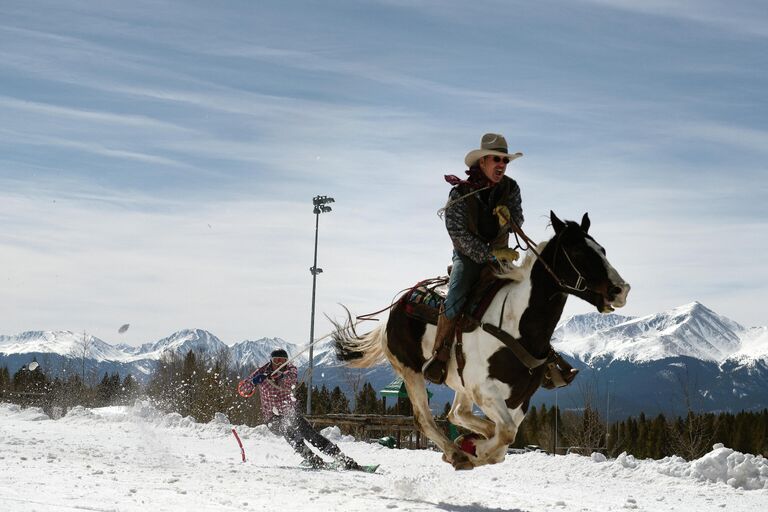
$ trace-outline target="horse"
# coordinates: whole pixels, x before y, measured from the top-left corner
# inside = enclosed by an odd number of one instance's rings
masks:
[[[600,313],[607,313],[625,305],[630,287],[608,261],[603,247],[589,234],[590,220],[585,212],[580,224],[573,221],[562,221],[550,211],[550,221],[555,233],[551,239],[538,245],[537,250],[530,247],[522,264],[497,275],[498,279],[512,278],[501,287],[482,316],[480,327],[462,335],[464,366],[461,374],[457,362],[457,343],[452,347],[445,384],[456,392],[448,417],[450,422],[480,435],[472,439],[469,447],[450,441],[436,424],[429,408],[425,380],[420,370],[432,353],[436,327],[424,321],[406,314],[403,299],[395,303],[385,324],[364,335],[358,335],[350,317],[344,325],[337,324],[332,335],[337,356],[347,367],[366,368],[389,361],[396,373],[402,377],[413,407],[415,424],[443,451],[443,459],[457,469],[467,469],[503,461],[509,444],[513,443],[528,409],[530,399],[545,378],[547,356],[553,353],[550,340],[563,311],[568,296],[573,295],[595,306]],[[485,418],[473,415],[473,403],[485,414]],[[539,362],[538,366],[530,364],[530,360]],[[521,355],[520,348],[530,356]]]

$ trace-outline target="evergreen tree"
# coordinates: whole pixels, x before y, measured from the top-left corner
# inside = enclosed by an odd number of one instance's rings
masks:
[[[294,391],[294,395],[297,401],[298,410],[302,413],[306,412],[307,396],[307,387],[306,383],[302,381]]]
[[[122,383],[120,388],[119,399],[121,404],[126,405],[130,405],[138,398],[139,392],[139,385],[138,383],[131,374],[127,374]]]
[[[10,390],[11,386],[11,379],[8,368],[7,366],[3,366],[0,370],[0,391]]]
[[[617,455],[618,439],[620,424],[618,423],[613,423],[610,427],[607,435],[606,444],[606,449],[608,457],[614,457]]]
[[[648,451],[648,438],[647,434],[648,428],[646,422],[645,414],[641,412],[637,421],[637,432],[635,440],[635,453],[638,458],[646,458],[649,456]]]
[[[349,401],[347,398],[337,385],[332,391],[330,397],[330,414],[349,414]]]
[[[646,449],[647,457],[655,459],[659,459],[667,455],[667,447],[668,443],[667,436],[667,427],[665,417],[660,413],[650,424],[648,430],[648,439],[646,445]]]
[[[371,384],[366,380],[356,398],[354,412],[357,414],[379,414],[380,407],[376,392]]]

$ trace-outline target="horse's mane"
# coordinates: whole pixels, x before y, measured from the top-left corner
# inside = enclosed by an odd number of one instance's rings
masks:
[[[499,272],[495,274],[497,278],[516,281],[520,281],[529,276],[533,265],[538,258],[530,248],[526,252],[524,258],[519,266],[517,265],[511,265]],[[547,240],[538,244],[535,251],[540,254],[542,253],[547,244]]]

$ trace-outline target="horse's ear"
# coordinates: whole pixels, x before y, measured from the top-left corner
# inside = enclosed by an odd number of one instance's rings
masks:
[[[591,224],[590,220],[588,216],[588,213],[585,213],[582,218],[581,223],[581,229],[585,232],[583,233],[587,233]]]
[[[553,211],[550,211],[550,220],[556,234],[560,233],[565,227],[565,224],[557,217]]]

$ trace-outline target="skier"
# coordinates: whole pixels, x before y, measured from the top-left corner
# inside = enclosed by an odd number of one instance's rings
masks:
[[[423,376],[433,383],[442,384],[446,378],[446,371],[457,323],[471,289],[479,279],[482,268],[488,263],[498,261],[506,266],[518,258],[518,252],[508,247],[509,234],[514,222],[520,227],[523,222],[520,189],[516,181],[505,175],[507,164],[514,159],[521,157],[522,153],[509,154],[506,139],[500,134],[486,133],[481,137],[481,148],[469,152],[465,157],[468,179],[462,180],[456,176],[445,176],[446,181],[453,185],[445,210],[445,222],[448,233],[453,243],[453,266],[449,282],[447,296],[439,316],[432,357],[422,367]]]
[[[246,381],[258,387],[261,399],[261,408],[262,416],[270,430],[277,435],[281,435],[312,468],[326,468],[326,462],[317,455],[305,444],[305,440],[327,455],[332,456],[343,469],[366,470],[352,459],[342,453],[339,447],[316,431],[298,410],[293,391],[297,382],[297,368],[288,362],[288,353],[282,349],[272,351],[270,361],[252,373]]]

